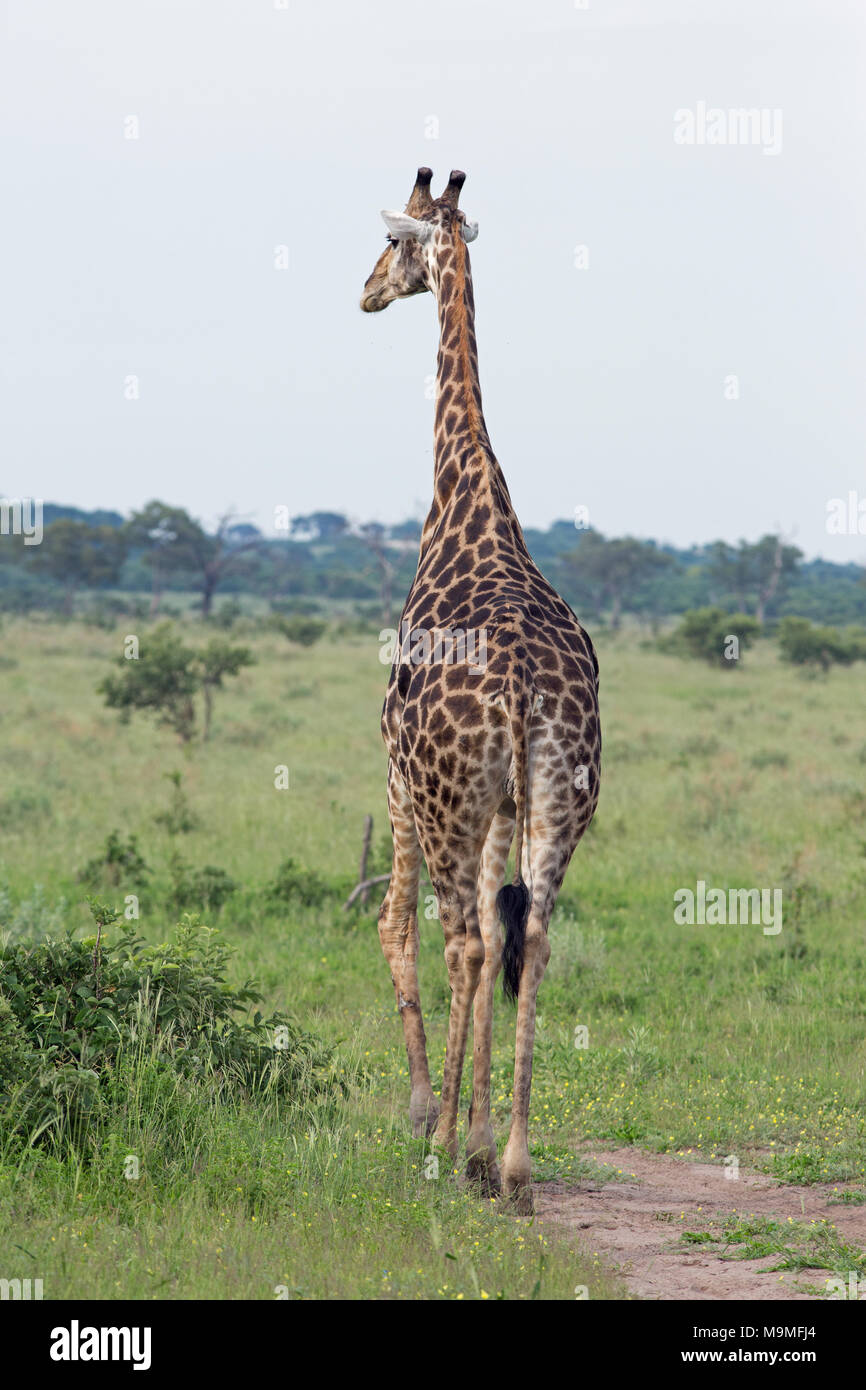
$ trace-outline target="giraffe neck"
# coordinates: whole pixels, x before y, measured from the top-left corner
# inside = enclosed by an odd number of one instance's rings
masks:
[[[460,479],[467,471],[476,476],[478,489],[492,488],[496,501],[522,535],[510,502],[507,486],[492,449],[482,410],[474,316],[474,299],[470,266],[465,243],[459,234],[450,239],[437,260],[437,275],[434,289],[437,297],[440,332],[437,372],[434,436],[434,498],[422,532],[421,555],[425,552]]]
[[[437,391],[434,433],[435,445],[435,483],[438,490],[455,445],[494,457],[482,412],[475,324],[474,294],[468,252],[460,235],[452,240],[450,253],[438,266],[439,273],[436,288],[440,333],[437,367]]]

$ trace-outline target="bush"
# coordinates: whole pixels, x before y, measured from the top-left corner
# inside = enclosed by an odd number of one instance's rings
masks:
[[[714,606],[689,611],[684,614],[680,624],[669,637],[662,642],[663,649],[686,654],[726,668],[734,667],[738,662],[726,653],[730,638],[736,637],[740,651],[745,651],[753,642],[761,627],[755,617],[740,613],[728,613]]]
[[[170,860],[172,887],[169,897],[169,904],[176,910],[200,909],[213,912],[219,912],[227,899],[236,891],[238,884],[221,868],[210,865],[193,869],[175,853]]]
[[[243,607],[237,598],[228,598],[222,602],[218,609],[211,615],[211,622],[224,629],[231,629],[237,620],[243,616]]]
[[[779,642],[780,654],[783,660],[795,665],[819,667],[825,672],[834,664],[849,665],[858,660],[866,659],[866,631],[852,626],[842,630],[831,627],[815,625],[805,618],[790,616],[781,620],[779,627]]]
[[[306,647],[311,646],[321,638],[326,630],[327,624],[323,620],[312,617],[297,616],[291,617],[276,615],[271,620],[274,628],[285,636],[290,642]]]
[[[121,619],[132,619],[139,622],[147,621],[149,613],[149,602],[144,599],[132,597],[120,597],[112,595],[95,595],[89,606],[81,612],[81,619],[86,625],[113,632]]]
[[[294,862],[293,858],[287,858],[278,869],[275,879],[265,888],[265,896],[271,900],[286,903],[291,902],[304,906],[315,906],[340,891],[314,871],[305,869]]]
[[[159,723],[172,728],[183,743],[193,738],[195,727],[195,710],[193,698],[200,687],[200,679],[194,668],[195,652],[181,641],[167,622],[156,627],[143,641],[140,656],[135,659],[119,658],[119,675],[106,676],[96,689],[104,695],[107,707],[119,710],[122,723],[127,723],[135,710],[147,710],[155,714]]]
[[[281,614],[287,616],[301,615],[306,616],[317,615],[320,611],[320,603],[315,599],[300,597],[285,597],[281,598],[275,598],[270,601],[271,614]]]
[[[119,833],[115,830],[108,835],[103,852],[90,860],[77,874],[77,880],[92,891],[108,887],[116,888],[128,884],[130,888],[144,885],[152,872],[138,850],[136,835],[129,834],[125,845]]]
[[[156,813],[153,818],[155,823],[164,827],[170,835],[189,833],[199,826],[199,818],[190,807],[183,784],[183,774],[176,770],[163,774],[172,784],[169,806],[166,810]]]
[[[262,999],[253,980],[234,988],[225,978],[232,951],[195,916],[185,915],[168,943],[148,947],[111,909],[91,904],[100,931],[95,938],[74,939],[71,934],[35,945],[0,945],[0,1130],[4,1141],[96,1152],[102,1127],[130,1104],[129,1078],[145,1064],[149,1083],[177,1088],[205,1083],[202,1104],[214,1104],[261,1093],[299,1103],[344,1096],[347,1088],[334,1071],[333,1051],[282,1014],[243,1016]],[[119,931],[111,944],[102,934],[103,926]]]

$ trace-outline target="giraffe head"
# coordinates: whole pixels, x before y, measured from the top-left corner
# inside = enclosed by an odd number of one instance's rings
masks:
[[[395,299],[408,297],[434,288],[438,279],[438,262],[444,250],[458,237],[468,244],[478,235],[478,224],[469,221],[457,205],[460,191],[466,176],[462,171],[452,170],[446,190],[434,201],[430,191],[432,170],[423,167],[418,170],[415,184],[404,212],[383,210],[381,214],[387,228],[387,245],[365,284],[359,307],[366,312],[376,312],[385,308]]]

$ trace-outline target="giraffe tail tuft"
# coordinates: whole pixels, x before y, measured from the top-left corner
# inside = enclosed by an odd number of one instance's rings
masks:
[[[502,953],[503,977],[503,992],[506,999],[512,1002],[517,999],[523,964],[526,926],[531,899],[529,890],[521,879],[518,883],[503,885],[497,896],[497,909],[505,931],[505,938]]]
[[[522,877],[522,866],[527,800],[528,767],[527,726],[532,716],[534,700],[525,696],[520,698],[511,718],[514,774],[514,797],[516,816],[516,832],[514,873],[513,882],[502,887],[497,896],[497,909],[506,933],[502,953],[504,997],[511,1002],[516,1001],[523,967],[526,926],[531,902],[531,894]]]

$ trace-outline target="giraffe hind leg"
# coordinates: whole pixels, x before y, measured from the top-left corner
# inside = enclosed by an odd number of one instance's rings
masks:
[[[439,1118],[434,1141],[455,1161],[457,1154],[457,1123],[461,1082],[467,1039],[474,1000],[485,956],[479,923],[476,898],[479,864],[487,827],[487,823],[478,835],[444,846],[425,845],[428,868],[436,889],[440,920],[445,940],[445,957],[451,990],[451,999]]]
[[[497,905],[497,897],[503,878],[515,827],[514,815],[500,812],[494,816],[484,847],[478,877],[477,897],[480,927],[485,953],[473,1007],[473,1095],[469,1115],[466,1174],[468,1181],[479,1186],[482,1196],[495,1196],[500,1192],[501,1182],[490,1112],[490,1082],[494,996],[496,983],[502,964],[502,936]]]
[[[391,879],[379,916],[379,938],[390,971],[403,1028],[410,1075],[410,1120],[414,1138],[432,1134],[438,1121],[439,1107],[431,1086],[417,970],[419,939],[417,908],[421,855],[411,802],[397,768],[389,766],[388,795],[393,841],[393,858]]]
[[[561,830],[552,833],[546,828],[544,815],[539,814],[533,821],[529,852],[524,842],[523,876],[531,885],[531,896],[524,937],[518,989],[512,1115],[508,1140],[502,1158],[502,1192],[518,1215],[533,1215],[533,1206],[528,1130],[535,1036],[537,995],[550,955],[548,928],[560,887],[582,827],[571,826],[564,837]]]

